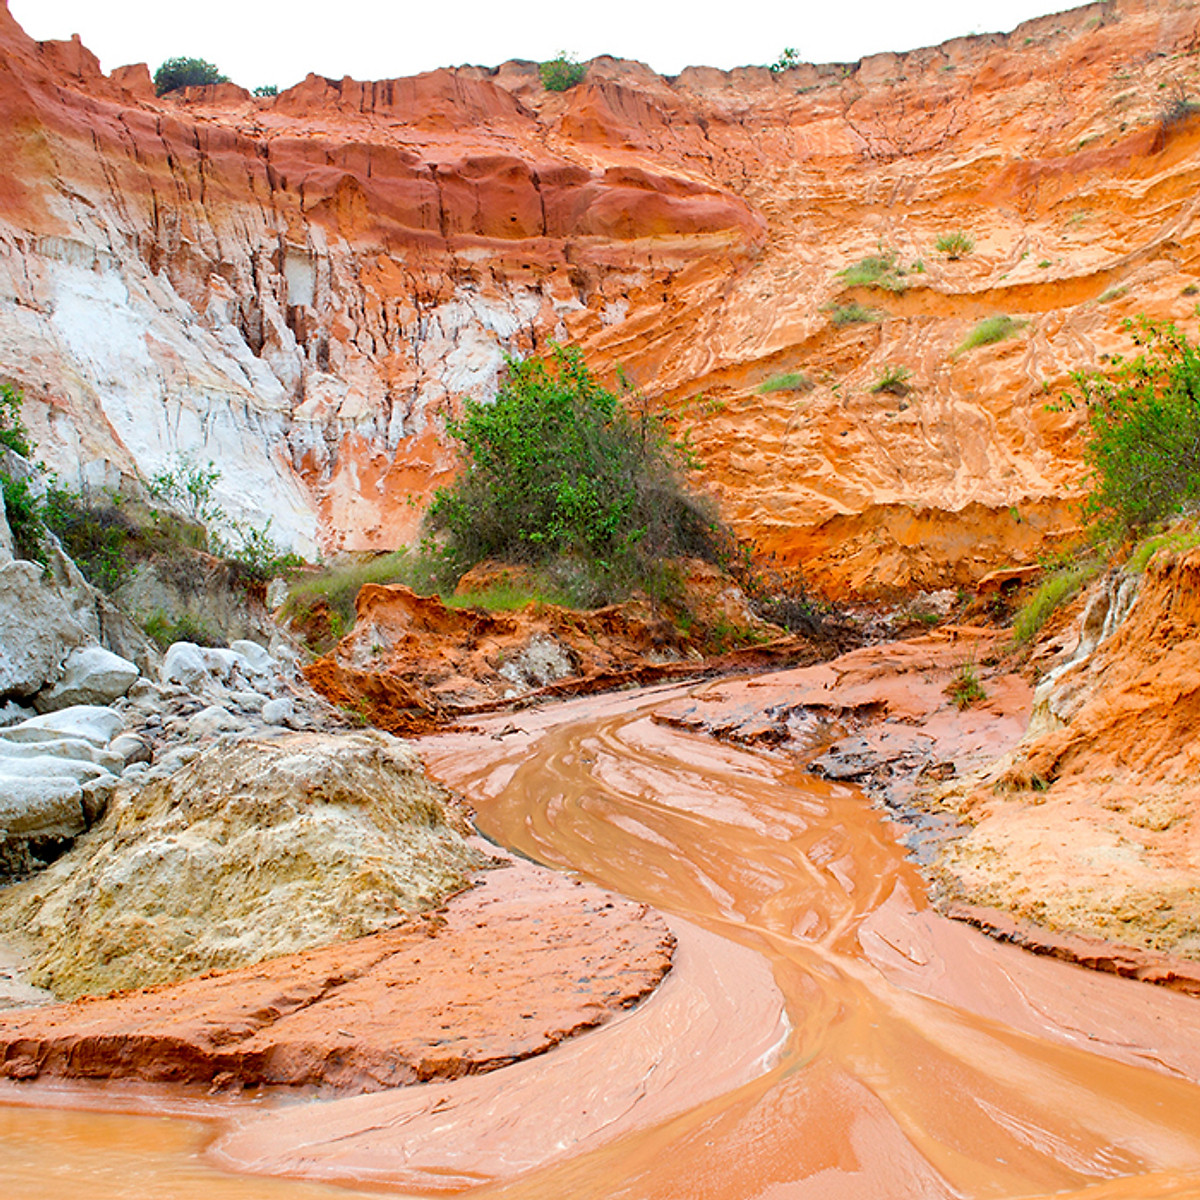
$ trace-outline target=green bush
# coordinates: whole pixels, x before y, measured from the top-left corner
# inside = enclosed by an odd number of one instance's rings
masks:
[[[566,91],[582,82],[587,72],[587,65],[576,61],[575,57],[564,51],[553,59],[539,64],[539,72],[542,84],[546,90],[558,92]]]
[[[34,448],[21,416],[23,401],[22,393],[9,384],[2,384],[0,388],[0,445],[6,446],[23,457],[29,458],[33,452]]]
[[[961,353],[985,345],[997,343],[1013,336],[1025,326],[1026,322],[1004,315],[998,315],[980,320],[961,342],[956,352]]]
[[[683,555],[719,561],[726,541],[707,504],[683,486],[684,473],[691,463],[626,384],[626,398],[635,404],[632,413],[590,374],[578,349],[554,346],[551,361],[508,359],[508,375],[492,404],[467,401],[464,417],[449,426],[458,441],[464,469],[456,481],[436,494],[427,514],[428,529],[445,535],[446,562],[457,575],[486,559],[545,566],[558,585],[582,603],[607,603],[641,587],[653,593],[670,585],[662,569],[666,561]]]
[[[278,96],[278,86],[271,84],[269,85],[261,85],[254,88],[252,92],[253,95],[260,98],[270,98]]]
[[[39,499],[32,491],[27,480],[14,478],[0,472],[0,486],[3,492],[6,517],[13,541],[16,558],[45,565],[47,560],[44,542],[44,527],[41,517],[41,504]]]
[[[136,534],[136,527],[114,502],[93,503],[55,481],[48,489],[40,514],[45,526],[57,536],[65,551],[92,584],[106,592],[115,592],[133,571],[128,555],[131,541]]]
[[[154,75],[155,91],[158,96],[190,86],[198,86],[228,82],[228,78],[220,72],[216,66],[202,59],[187,57],[174,57],[163,62]]]
[[[975,247],[973,239],[963,231],[958,231],[939,237],[935,245],[938,252],[944,254],[949,261],[956,261],[972,253]]]
[[[797,50],[792,47],[785,47],[775,62],[768,68],[774,75],[800,66],[802,61]]]
[[[1131,361],[1117,357],[1113,377],[1080,371],[1072,377],[1087,408],[1088,430],[1084,455],[1091,469],[1088,514],[1099,527],[1119,533],[1132,529],[1141,530],[1200,501],[1200,353],[1177,327],[1140,318],[1123,322],[1140,351]],[[1063,400],[1072,407],[1078,398],[1068,394]]]

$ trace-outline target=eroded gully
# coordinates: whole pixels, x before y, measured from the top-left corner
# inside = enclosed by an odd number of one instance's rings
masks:
[[[0,1105],[0,1169],[5,1195],[24,1198],[159,1196],[174,1200],[347,1195],[335,1183],[407,1194],[468,1190],[487,1198],[807,1198],[1200,1196],[1200,1008],[1194,999],[1029,955],[934,915],[890,828],[855,789],[816,781],[790,757],[743,750],[653,722],[653,709],[678,688],[580,700],[429,740],[422,749],[433,772],[472,797],[485,833],[510,848],[653,905],[669,916],[679,941],[675,968],[655,997],[596,1032],[499,1072],[449,1083],[272,1110],[257,1107],[171,1108],[172,1115],[67,1111],[63,1094],[40,1096],[57,1110]]]

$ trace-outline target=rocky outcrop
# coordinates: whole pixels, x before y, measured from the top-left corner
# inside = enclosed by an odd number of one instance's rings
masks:
[[[1200,960],[1200,863],[1196,835],[1200,798],[1200,748],[1195,735],[1200,716],[1200,550],[1158,553],[1150,562],[1140,583],[1119,571],[1097,585],[1079,623],[1078,635],[1039,688],[1034,720],[1024,743],[978,778],[947,792],[943,799],[972,822],[971,833],[949,846],[937,872],[941,901],[953,914],[990,923],[1016,918],[1025,942],[1103,938],[1151,975],[1170,975],[1164,955]]]
[[[234,967],[380,930],[466,886],[469,874],[487,863],[486,855],[465,843],[466,820],[448,793],[427,781],[413,752],[386,734],[284,734],[268,739],[221,741],[161,779],[134,778],[116,790],[103,821],[69,853],[36,877],[0,893],[0,928],[29,945],[32,981],[68,998],[185,978],[211,969]]]
[[[153,99],[141,70],[105,75],[79,43],[34,43],[0,10],[0,143],[7,169],[0,218],[0,368],[25,389],[27,415],[45,455],[72,483],[96,485],[162,469],[181,448],[214,460],[224,473],[216,499],[238,517],[263,522],[300,550],[395,547],[415,532],[425,497],[452,469],[443,420],[466,396],[490,396],[505,352],[539,351],[550,337],[578,342],[602,373],[621,363],[691,441],[734,528],[838,594],[874,595],[971,584],[995,567],[1027,562],[1072,527],[1078,415],[1045,408],[1071,371],[1124,348],[1123,316],[1189,317],[1196,274],[1197,119],[1183,99],[1197,28],[1195,10],[1163,0],[1117,0],[1027,22],[1011,34],[958,39],[934,48],[789,71],[689,69],[670,81],[628,61],[595,59],[582,87],[546,94],[530,64],[438,71],[404,81],[307,80],[268,100],[226,87]],[[889,289],[848,285],[838,272],[882,247],[897,254]],[[975,321],[1001,312],[1025,322],[1008,341],[959,352]],[[950,262],[935,243],[958,228],[974,237],[974,253]],[[889,365],[910,370],[907,396],[874,388]],[[830,307],[874,308],[879,320],[837,325]]]

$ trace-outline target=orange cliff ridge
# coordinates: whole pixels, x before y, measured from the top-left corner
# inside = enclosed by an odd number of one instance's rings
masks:
[[[272,99],[227,84],[156,99],[144,66],[104,73],[79,41],[35,43],[0,9],[0,375],[20,385],[40,455],[76,484],[113,485],[130,473],[153,474],[187,451],[221,466],[218,502],[304,552],[395,547],[414,536],[426,498],[455,468],[443,421],[466,398],[492,395],[505,353],[540,352],[551,338],[578,344],[602,374],[623,366],[691,442],[732,526],[836,595],[878,596],[975,582],[992,568],[1030,561],[1075,525],[1079,415],[1047,408],[1073,371],[1127,346],[1120,321],[1136,313],[1187,321],[1195,308],[1200,121],[1186,101],[1200,90],[1200,16],[1165,1],[1124,0],[1030,21],[1010,34],[957,39],[935,48],[781,72],[692,68],[669,80],[634,62],[597,58],[578,88],[548,94],[531,63],[447,70],[371,83],[310,77]],[[870,254],[892,259],[883,284],[850,286],[838,273]],[[960,350],[977,321],[1002,314],[1014,320],[1005,340]],[[961,229],[975,247],[955,260],[937,250],[938,239]],[[889,367],[909,372],[892,390],[873,390]],[[852,302],[870,311],[868,320],[838,324]]]

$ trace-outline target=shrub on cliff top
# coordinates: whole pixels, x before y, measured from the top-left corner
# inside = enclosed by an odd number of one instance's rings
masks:
[[[539,72],[543,86],[546,90],[560,92],[568,90],[583,81],[587,70],[586,64],[577,62],[574,56],[564,51],[553,59],[539,64]]]
[[[492,404],[468,401],[463,419],[451,423],[450,430],[460,441],[464,469],[455,482],[435,495],[427,516],[429,529],[446,534],[445,554],[453,572],[460,574],[485,558],[554,568],[558,579],[580,603],[606,603],[641,587],[653,593],[668,560],[683,555],[718,561],[724,542],[707,504],[684,487],[683,476],[690,463],[634,391],[626,385],[626,406],[590,374],[578,349],[554,346],[551,361],[509,359],[507,377]]]
[[[155,89],[158,96],[190,86],[198,86],[228,82],[228,78],[214,65],[202,59],[187,57],[175,57],[167,60],[159,67],[154,76]]]

